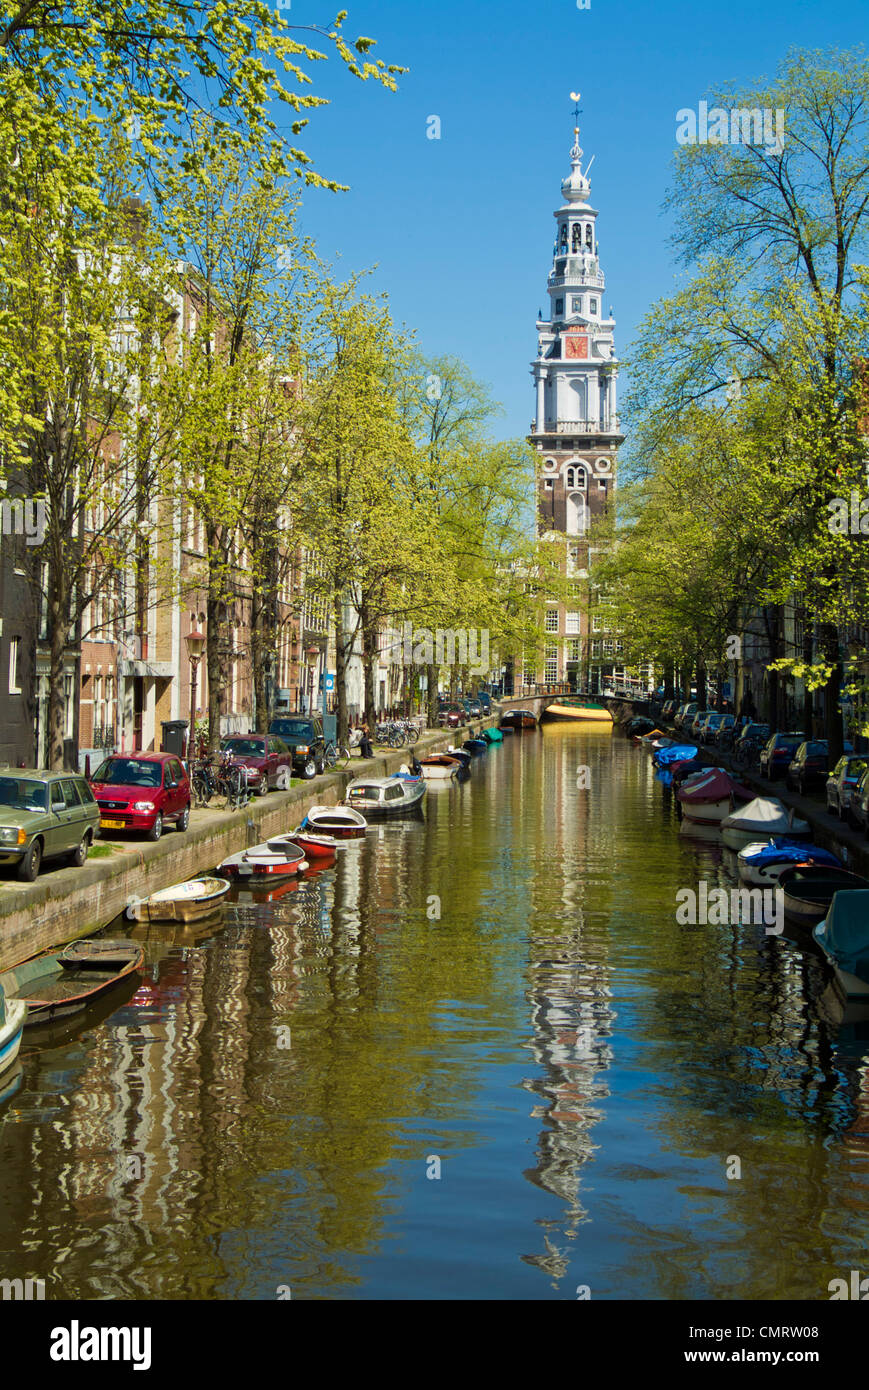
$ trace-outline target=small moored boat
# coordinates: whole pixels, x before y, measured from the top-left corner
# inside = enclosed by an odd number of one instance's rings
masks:
[[[422,775],[426,780],[449,780],[456,776],[462,764],[454,755],[434,754],[420,760]]]
[[[445,751],[447,757],[460,763],[461,767],[469,770],[474,755],[467,749],[463,748],[459,749],[454,746],[449,746]]]
[[[808,839],[811,833],[808,823],[799,819],[776,798],[757,797],[721,821],[723,841],[731,848],[737,851],[752,842],[779,836]]]
[[[232,878],[271,878],[288,877],[304,871],[309,866],[302,850],[298,845],[288,842],[279,849],[272,849],[268,843],[263,843],[229,857],[219,867],[220,872]]]
[[[683,780],[676,794],[685,817],[700,824],[717,825],[730,815],[736,803],[752,801],[753,793],[737,781],[725,770],[717,768],[699,771]]]
[[[135,941],[103,939],[73,943],[61,951],[47,952],[0,973],[0,984],[8,1000],[24,1000],[28,1006],[25,1027],[34,1026],[84,1010],[95,999],[141,968],[144,958],[144,949]]]
[[[481,736],[490,744],[499,743],[503,741],[503,734],[498,728],[488,728],[483,730]]]
[[[315,806],[308,812],[301,824],[300,830],[325,834],[337,839],[347,839],[364,838],[367,828],[367,822],[362,814],[353,808],[344,806]]]
[[[526,729],[532,729],[537,727],[537,718],[533,711],[527,710],[511,710],[506,712],[501,716],[500,726],[502,730],[506,728],[515,730]]]
[[[8,1071],[17,1058],[23,1034],[23,1030],[27,1015],[28,1007],[25,1001],[13,998],[7,1000],[3,986],[0,984],[0,1075]]]
[[[385,816],[402,814],[420,807],[426,792],[424,777],[413,778],[399,775],[386,778],[357,778],[347,786],[346,804],[360,810],[367,816]]]
[[[847,998],[866,998],[869,994],[869,890],[849,890],[834,894],[827,916],[813,928],[813,938],[834,970],[838,985]]]
[[[126,909],[125,914],[129,920],[141,922],[176,921],[184,923],[199,920],[215,911],[229,890],[229,882],[219,877],[207,877],[176,884],[150,895],[147,899],[131,902]]]
[[[488,751],[488,745],[485,739],[479,738],[470,738],[463,743],[463,748],[474,756],[479,756]]]
[[[822,847],[803,841],[784,836],[774,838],[766,842],[748,843],[738,854],[738,872],[741,880],[759,886],[777,884],[784,873],[796,865],[825,867],[829,869],[841,869],[841,861],[833,854]]]
[[[335,855],[342,842],[333,836],[299,829],[286,834],[272,837],[267,842],[270,849],[282,853],[289,842],[302,850],[306,858],[310,860],[328,859]]]
[[[612,715],[606,707],[596,702],[572,698],[568,697],[557,701],[547,706],[545,713],[546,719],[565,721],[583,721],[602,722],[612,724]],[[652,727],[651,720],[648,727]]]
[[[778,882],[783,894],[784,913],[793,920],[808,925],[818,922],[828,914],[834,896],[838,891],[869,890],[869,879],[845,869],[825,864],[801,864],[788,866],[780,875]]]

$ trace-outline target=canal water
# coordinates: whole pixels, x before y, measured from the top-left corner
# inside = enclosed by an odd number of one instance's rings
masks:
[[[226,908],[221,929],[196,938],[171,927],[146,929],[148,966],[138,988],[38,1047],[26,1038],[19,1071],[0,1085],[0,1277],[44,1278],[47,1298],[384,1299],[591,1299],[828,1299],[828,1281],[864,1264],[869,1108],[866,1029],[837,1015],[823,964],[802,932],[766,935],[762,926],[677,926],[676,893],[680,888],[736,882],[726,850],[680,837],[673,802],[643,752],[607,730],[553,726],[509,737],[476,762],[468,782],[429,790],[424,818],[380,826],[341,850],[334,866],[270,899],[241,895]]]

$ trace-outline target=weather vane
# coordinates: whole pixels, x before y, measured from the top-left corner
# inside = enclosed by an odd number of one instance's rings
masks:
[[[574,110],[575,126],[578,128],[579,115],[581,114],[581,109],[578,104],[582,94],[578,92],[571,92],[570,95],[571,99],[576,103]]]

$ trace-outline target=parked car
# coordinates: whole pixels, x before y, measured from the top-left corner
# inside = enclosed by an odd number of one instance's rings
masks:
[[[482,716],[482,707],[479,701],[476,697],[472,697],[463,701],[464,706],[469,717],[472,718],[478,718]]]
[[[467,715],[463,706],[456,704],[452,704],[441,709],[438,714],[438,722],[442,727],[451,728],[459,727],[463,725],[467,722]]]
[[[790,762],[795,755],[797,750],[804,741],[804,735],[800,733],[775,733],[768,741],[760,753],[760,773],[772,780],[785,776]]]
[[[734,743],[734,757],[737,761],[741,761],[747,745],[768,741],[770,734],[769,724],[756,722],[751,722],[741,726]]]
[[[707,716],[702,725],[700,730],[701,740],[704,744],[714,744],[717,732],[725,716],[718,711]]]
[[[480,692],[477,698],[478,698],[483,714],[488,715],[491,713],[492,701],[490,694],[486,692]]]
[[[683,727],[691,738],[701,742],[702,738],[701,730],[708,718],[717,712],[710,709],[706,709],[702,711],[698,710],[691,721],[687,723],[683,723]]]
[[[676,701],[671,699],[664,702],[661,709],[661,719],[665,721],[671,720],[677,710]]]
[[[715,729],[712,741],[719,747],[723,746],[726,736],[735,732],[736,725],[735,716],[731,714],[723,714]]]
[[[229,756],[231,763],[244,771],[249,790],[256,795],[262,796],[272,789],[285,790],[289,788],[293,766],[293,756],[289,746],[282,738],[272,733],[264,734],[249,733],[227,737],[222,740],[221,751]]]
[[[802,794],[809,787],[825,783],[829,773],[829,746],[827,740],[812,740],[801,743],[790,763],[786,775],[786,783]],[[853,754],[853,745],[846,741],[843,746],[846,754]]]
[[[86,779],[79,774],[33,771],[26,769],[0,768],[0,864],[16,865],[19,879],[32,882],[37,878],[43,860],[66,858],[70,864],[80,867],[84,864],[100,819],[99,809]]]
[[[676,727],[686,733],[698,710],[698,705],[695,701],[682,705],[676,715],[675,720]]]
[[[186,831],[189,823],[191,791],[186,770],[177,755],[162,753],[135,752],[127,755],[113,755],[103,761],[89,779],[100,813],[99,827],[101,831],[131,831],[145,834],[149,840],[160,840],[165,822],[173,822],[179,831]]]
[[[869,766],[861,776],[857,786],[852,792],[847,812],[847,819],[852,826],[863,829],[869,834]]]
[[[296,714],[273,719],[269,726],[269,733],[282,741],[290,755],[290,774],[294,771],[308,780],[325,770],[325,750],[326,744],[321,717]]]
[[[836,813],[840,818],[849,819],[851,800],[869,763],[866,757],[845,754],[838,762],[828,777],[825,791],[827,809]]]

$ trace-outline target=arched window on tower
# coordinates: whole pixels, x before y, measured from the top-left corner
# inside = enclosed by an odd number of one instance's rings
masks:
[[[567,498],[565,532],[569,535],[583,535],[586,530],[587,511],[585,499],[580,492],[570,492]]]
[[[587,491],[587,472],[585,468],[582,464],[574,464],[567,467],[565,475],[565,485],[568,492],[575,490],[581,492]]]
[[[561,225],[560,234],[560,248],[562,252],[566,252],[568,245],[568,226],[566,223]]]
[[[575,223],[572,230],[572,251],[575,253],[581,250],[581,224]]]
[[[590,224],[586,224],[585,233],[586,246],[590,251],[592,249],[593,241],[592,225]]]

